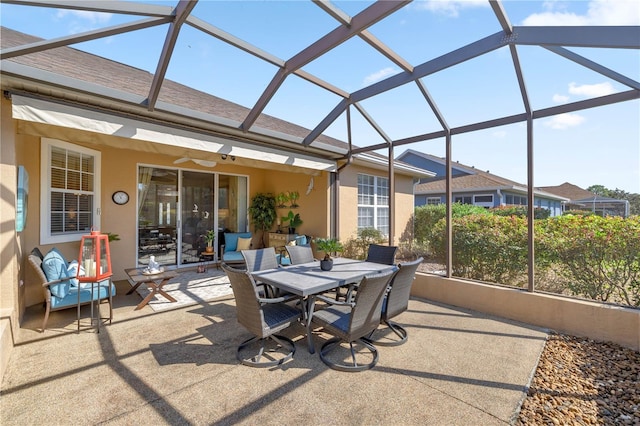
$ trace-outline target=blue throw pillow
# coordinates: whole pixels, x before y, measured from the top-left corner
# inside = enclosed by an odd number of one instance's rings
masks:
[[[67,269],[70,280],[71,286],[76,287],[78,286],[79,282],[80,281],[76,278],[78,274],[78,269],[79,265],[77,259],[76,261],[75,259],[70,262],[69,263]],[[85,274],[84,267],[80,265],[80,275],[84,275]]]
[[[66,260],[56,248],[52,248],[44,257],[42,264],[42,268],[48,281],[52,281],[60,279],[69,278],[68,267]],[[66,280],[49,286],[51,294],[59,298],[64,298],[69,293],[70,285],[70,280]]]

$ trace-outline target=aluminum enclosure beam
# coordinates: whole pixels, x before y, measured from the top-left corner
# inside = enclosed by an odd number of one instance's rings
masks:
[[[53,39],[40,41],[24,45],[0,50],[0,59],[7,59],[33,53],[40,52],[56,48],[116,35],[128,32],[152,27],[165,24],[171,21],[171,17],[163,18],[148,18],[129,23],[109,27],[105,28]]]
[[[164,81],[169,62],[172,56],[173,51],[181,28],[188,16],[196,5],[199,0],[180,0],[174,11],[174,18],[169,27],[158,63],[151,86],[147,104],[149,111],[153,111],[155,105],[162,85]]]
[[[278,71],[268,86],[249,113],[242,125],[242,130],[247,131],[255,122],[288,74],[300,68],[374,24],[404,6],[408,1],[402,0],[393,2],[379,1],[366,8],[352,19],[350,25],[342,25],[307,47],[287,61],[285,68]]]

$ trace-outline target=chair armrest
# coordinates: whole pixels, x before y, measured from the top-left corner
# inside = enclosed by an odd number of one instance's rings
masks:
[[[64,281],[70,280],[72,278],[66,277],[68,278],[54,280],[52,281],[46,282],[42,284],[43,287],[47,287],[51,285],[60,283]]]
[[[316,295],[315,298],[329,304],[333,305],[337,305],[354,307],[355,303],[354,302],[346,301],[337,301],[335,300],[322,295]]]
[[[299,297],[295,295],[285,295],[287,296],[283,296],[274,298],[260,298],[257,300],[261,303],[278,303],[287,302],[298,299]]]

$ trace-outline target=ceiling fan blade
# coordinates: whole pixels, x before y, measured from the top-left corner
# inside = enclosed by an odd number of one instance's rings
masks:
[[[172,163],[174,164],[178,164],[186,162],[192,160],[188,157],[185,157],[177,159]]]
[[[215,167],[217,164],[217,162],[213,161],[198,159],[190,159],[195,163],[205,167]]]

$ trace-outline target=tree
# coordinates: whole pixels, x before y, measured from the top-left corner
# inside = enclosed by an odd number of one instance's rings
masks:
[[[249,209],[249,213],[256,231],[262,231],[261,240],[263,246],[266,246],[265,239],[268,231],[270,230],[277,218],[276,207],[276,201],[275,196],[271,194],[260,193],[253,196]]]

